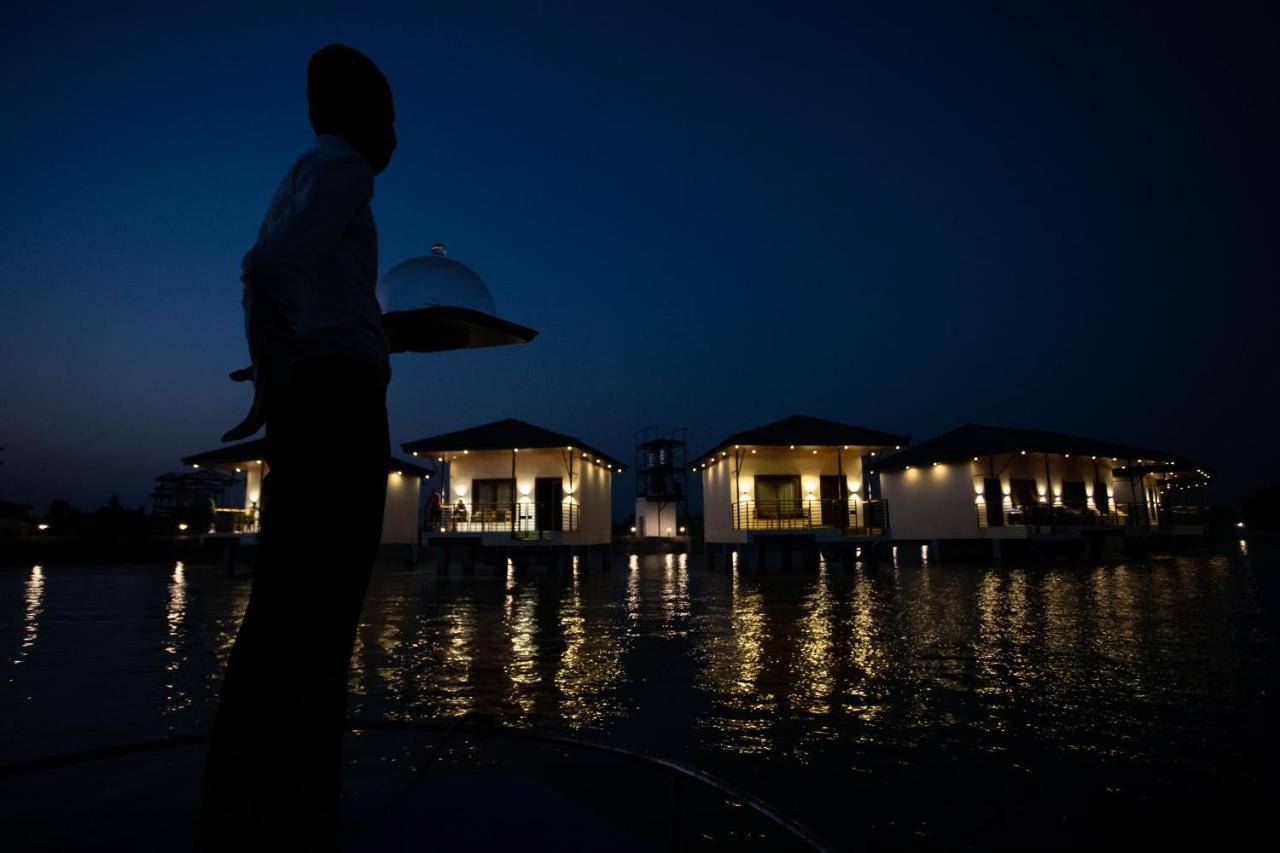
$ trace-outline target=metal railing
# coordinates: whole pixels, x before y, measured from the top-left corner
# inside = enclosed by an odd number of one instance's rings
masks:
[[[736,502],[732,505],[733,530],[805,530],[823,528],[837,528],[849,535],[882,535],[889,527],[888,502],[883,500],[825,499],[756,501],[748,500]]]
[[[214,511],[211,529],[211,533],[230,534],[254,533],[258,532],[260,515],[257,509],[238,507],[219,507]]]
[[[1126,502],[1108,502],[1105,510],[1100,510],[1091,505],[1068,504],[1057,497],[1032,504],[1011,506],[1008,500],[998,508],[985,502],[975,503],[976,521],[979,528],[998,527],[1028,527],[1045,533],[1068,528],[1095,527],[1162,529],[1174,526],[1201,525],[1206,524],[1206,512],[1200,507],[1160,505]],[[1003,524],[992,524],[996,509],[1001,513]]]
[[[577,532],[579,523],[579,509],[576,502],[551,502],[521,501],[516,503],[456,505],[443,507],[434,512],[428,510],[427,527],[428,533],[512,533],[522,538],[542,538],[554,532]]]

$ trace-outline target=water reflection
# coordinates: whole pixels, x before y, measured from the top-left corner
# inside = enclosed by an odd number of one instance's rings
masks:
[[[827,562],[820,560],[818,576],[813,590],[805,599],[803,610],[805,614],[800,621],[800,634],[793,664],[793,678],[790,703],[811,714],[824,715],[830,713],[830,700],[835,684],[832,668],[837,625],[834,614],[835,606],[831,593]]]
[[[26,660],[37,640],[39,632],[39,622],[43,607],[44,595],[44,574],[42,565],[33,565],[25,585],[25,602],[24,625],[21,644],[14,664],[21,664]]]
[[[443,649],[442,672],[439,681],[445,715],[461,715],[473,710],[475,705],[472,675],[474,657],[473,653],[476,625],[475,603],[469,593],[447,603],[443,613]],[[421,688],[423,692],[429,691],[432,673],[423,672]],[[415,653],[425,653],[426,638],[420,637],[415,646]]]
[[[166,631],[164,647],[165,660],[165,713],[170,715],[190,707],[192,703],[192,696],[182,676],[187,663],[185,650],[184,621],[187,610],[187,585],[185,564],[181,561],[177,561],[171,574],[168,585],[168,598],[166,610]],[[175,728],[175,723],[170,722],[170,729]]]
[[[615,694],[624,676],[622,662],[623,644],[610,624],[589,624],[582,597],[582,580],[575,573],[571,585],[562,592],[558,614],[558,624],[564,642],[554,680],[559,696],[559,714],[565,725],[572,729],[598,727],[622,710]]]
[[[537,694],[536,688],[540,680],[537,638],[536,608],[538,601],[538,587],[532,583],[518,584],[514,577],[514,568],[509,568],[504,623],[504,632],[509,645],[509,659],[503,668],[509,681],[507,699],[517,710],[517,719],[529,718],[534,710]]]
[[[762,592],[752,587],[747,576],[734,567],[731,573],[728,622],[724,630],[710,631],[703,637],[699,654],[702,664],[696,682],[709,696],[710,704],[701,723],[718,747],[726,751],[746,754],[765,753],[772,748],[769,732],[775,695],[759,682],[765,669],[768,629]]]
[[[640,618],[641,599],[640,584],[641,576],[639,555],[631,554],[628,559],[628,568],[626,580],[625,607],[629,622],[633,623]]]
[[[1062,787],[1136,798],[1174,788],[1194,794],[1251,759],[1269,719],[1275,639],[1269,611],[1269,553],[1258,542],[1247,559],[1233,539],[1223,555],[1162,557],[1096,566],[957,566],[909,548],[895,566],[857,572],[821,560],[816,574],[749,571],[732,556],[729,570],[707,571],[687,555],[631,557],[613,573],[575,570],[571,577],[508,566],[504,577],[446,575],[379,567],[372,582],[353,663],[354,715],[427,719],[478,711],[517,724],[584,730],[721,772],[822,829],[840,833],[851,791],[868,814],[869,846],[909,846],[922,810],[934,821],[967,821],[1000,793],[1001,807],[1048,825],[1063,811]],[[248,583],[199,566],[60,569],[55,582],[39,565],[8,573],[10,608],[0,611],[0,634],[15,648],[22,695],[8,682],[3,711],[19,723],[0,729],[0,740],[43,739],[38,752],[65,750],[68,727],[77,726],[97,739],[137,737],[139,720],[185,732],[207,730],[228,650],[247,601]],[[963,828],[930,823],[929,836],[979,845]],[[874,835],[891,821],[905,836]],[[919,808],[938,799],[955,806]]]
[[[662,590],[663,636],[668,638],[683,636],[687,633],[687,625],[690,614],[690,604],[689,600],[687,554],[681,553],[680,555],[666,554],[663,559]]]

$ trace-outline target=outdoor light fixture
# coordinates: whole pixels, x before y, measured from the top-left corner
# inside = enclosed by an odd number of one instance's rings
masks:
[[[197,469],[200,467],[199,464],[195,464],[193,463],[192,467],[195,469]]]
[[[633,526],[630,528],[630,532],[634,535],[637,531],[637,528]]]
[[[178,526],[179,531],[184,531],[188,529],[188,524],[184,523],[180,523],[176,526]]]
[[[419,455],[417,451],[412,451],[412,456],[416,457]]]
[[[45,531],[49,529],[50,525],[47,523],[39,523],[36,528],[40,531]]]
[[[679,533],[683,534],[686,532],[686,528],[682,525],[679,529]]]

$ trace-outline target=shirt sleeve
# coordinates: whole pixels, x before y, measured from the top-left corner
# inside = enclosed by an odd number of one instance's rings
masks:
[[[373,174],[366,162],[358,154],[319,161],[302,162],[294,169],[289,199],[263,227],[254,246],[242,262],[242,279],[255,288],[270,287],[272,280],[308,273],[318,261],[336,250],[341,236],[356,215],[373,198]]]

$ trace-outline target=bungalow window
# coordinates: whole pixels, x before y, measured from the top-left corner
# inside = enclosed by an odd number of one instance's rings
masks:
[[[1062,502],[1065,507],[1073,510],[1084,511],[1087,506],[1087,495],[1084,481],[1063,481],[1062,486]]]
[[[514,498],[514,482],[509,479],[479,479],[472,481],[472,510],[474,519],[478,521],[502,521],[509,520]]]
[[[756,506],[756,514],[758,518],[772,519],[783,518],[800,518],[803,514],[803,506],[801,500],[801,484],[799,476],[770,476],[755,476]]]
[[[1011,493],[1012,505],[1016,508],[1034,506],[1037,502],[1037,488],[1035,479],[1011,479]]]
[[[1101,481],[1095,481],[1094,486],[1094,500],[1095,506],[1099,513],[1106,514],[1110,512],[1109,498],[1107,490],[1107,485]]]

